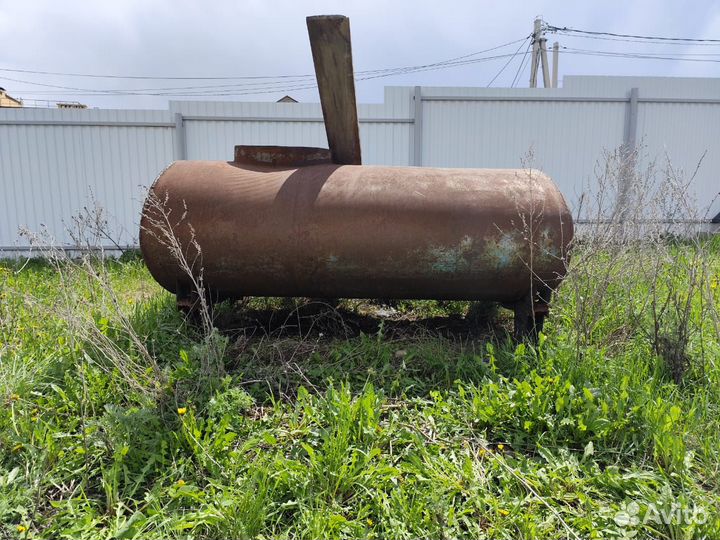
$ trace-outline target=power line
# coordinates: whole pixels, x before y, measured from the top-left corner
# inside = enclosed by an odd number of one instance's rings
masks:
[[[489,88],[493,82],[500,76],[512,61],[513,59],[519,52],[522,47],[529,38],[528,37],[521,43],[514,55],[509,58],[508,60],[501,68],[497,73],[490,81],[487,85]]]
[[[689,58],[677,56],[670,56],[664,54],[629,52],[600,51],[584,49],[578,49],[563,47],[561,48],[568,54],[574,54],[592,56],[614,57],[621,58],[640,59],[663,60],[714,63],[720,63],[720,59],[702,58]]]
[[[552,33],[572,38],[587,39],[609,41],[649,44],[654,44],[674,46],[693,47],[716,47],[720,46],[720,43],[696,43],[664,41],[637,39],[623,38],[619,38],[604,36],[576,34],[559,31],[553,31]]]
[[[532,45],[532,42],[527,44],[528,45],[522,58],[519,66],[515,76],[512,82],[511,87],[512,89],[519,80],[519,76],[520,77],[527,58],[528,53]]]
[[[94,89],[44,83],[4,77],[7,80],[20,83],[72,91],[63,94],[79,96],[171,96],[180,97],[248,95],[281,92],[292,90],[316,88],[315,84],[306,84],[312,80],[293,80],[297,85],[288,85],[288,81],[280,82],[267,81],[263,83],[239,83],[235,84],[185,87],[174,87],[143,89]],[[430,64],[373,70],[359,71],[355,75],[366,75],[357,77],[358,81],[445,69],[504,58],[512,58],[520,52],[482,57],[475,57],[483,53],[499,49],[515,43],[527,41],[527,37],[521,39],[480,51]],[[42,95],[41,91],[32,91],[25,94]],[[233,92],[235,88],[243,90],[242,92]],[[248,86],[258,86],[251,90]],[[177,90],[191,90],[181,92]],[[58,91],[52,94],[59,95]]]
[[[114,79],[149,80],[240,80],[285,79],[298,79],[315,78],[314,74],[284,75],[232,76],[209,77],[205,76],[158,76],[79,73],[57,72],[9,68],[0,68],[0,71],[8,72],[71,77],[103,78]],[[421,66],[407,66],[369,70],[355,72],[356,75],[362,75],[420,67],[433,66],[465,59],[474,56],[506,47],[526,40],[526,37],[483,50]]]
[[[710,43],[720,43],[720,39],[705,39],[678,37],[655,36],[651,36],[605,32],[584,30],[567,27],[559,27],[547,24],[546,27],[546,31],[553,32],[575,33],[592,35],[618,37],[619,38],[630,38],[644,40],[654,40],[666,42]]]
[[[268,86],[252,89],[241,89],[246,91],[240,92],[222,91],[218,87],[218,91],[206,90],[191,92],[161,91],[157,92],[135,91],[131,89],[91,89],[49,84],[4,77],[5,80],[45,87],[56,88],[64,90],[74,90],[78,92],[68,92],[67,95],[128,96],[204,96],[250,95],[264,93],[281,92],[289,90],[316,88],[315,84],[308,86],[277,86],[278,83],[272,83]],[[440,70],[499,59],[516,56],[516,53],[507,54],[476,58],[468,60],[421,66],[413,68],[399,68],[397,71],[362,77],[358,77],[356,81],[361,81],[428,71]]]
[[[523,42],[531,36],[526,36],[526,37],[508,42],[503,44],[479,51],[461,56],[422,66],[406,66],[406,68],[422,67],[437,66],[465,59],[496,50],[518,43]],[[377,71],[385,71],[399,69],[406,69],[404,68],[390,68],[387,70],[374,70]],[[369,70],[364,72],[358,72],[355,74],[371,73]]]
[[[299,75],[250,76],[233,76],[215,77],[193,76],[184,77],[182,76],[148,76],[126,75],[114,75],[60,72],[6,68],[0,68],[0,71],[9,72],[70,77],[96,78],[119,79],[156,80],[234,80],[267,79],[304,78],[315,76],[311,74]]]
[[[176,92],[172,91],[152,92],[139,92],[131,90],[102,90],[86,89],[26,81],[7,78],[4,79],[22,83],[68,90],[75,90],[79,92],[68,92],[64,95],[85,96],[171,96],[178,97],[219,96],[235,96],[285,92],[291,90],[316,88],[316,85],[284,86],[278,87],[275,82],[270,86],[251,89],[241,89],[246,91],[238,92],[217,90],[219,91],[206,90],[194,92]],[[401,68],[394,72],[356,78],[357,81],[362,81],[421,72],[441,70],[516,56],[520,53],[507,54],[476,58],[462,61],[450,62],[442,64],[421,66],[414,68]],[[41,92],[25,92],[26,95],[41,95]],[[58,92],[49,92],[53,95],[58,95]]]
[[[109,90],[109,91],[86,89],[75,92],[66,92],[38,91],[23,89],[15,91],[20,95],[51,95],[56,96],[63,95],[67,96],[100,97],[135,97],[139,96],[166,97],[186,97],[250,95],[270,93],[281,93],[293,90],[312,89],[318,87],[314,84],[309,84],[305,85],[299,85],[278,87],[274,86],[249,89],[238,89],[242,91],[233,92],[232,89],[212,91],[184,92],[145,92],[117,91]]]
[[[633,55],[636,54],[651,56],[668,57],[720,57],[720,52],[714,53],[704,53],[682,52],[667,52],[637,51],[604,51],[592,49],[580,49],[567,47],[563,47],[568,50],[588,52],[627,54]]]
[[[190,86],[183,87],[147,88],[107,89],[102,89],[82,88],[50,84],[12,78],[5,76],[0,76],[1,79],[30,85],[62,89],[67,90],[74,90],[101,95],[103,94],[120,95],[127,93],[130,95],[142,95],[146,92],[154,92],[147,95],[162,95],[165,93],[171,94],[176,91],[181,90],[198,90],[198,93],[214,91],[226,88],[245,88],[259,86],[260,89],[269,88],[281,85],[285,87],[289,84],[311,83],[312,79],[292,81],[255,83],[243,83],[228,85]]]
[[[438,70],[473,64],[505,58],[517,56],[520,53],[511,53],[507,54],[476,58],[461,61],[432,64],[424,66],[419,66],[415,68],[402,69],[388,74],[384,74],[362,77],[355,79],[360,81],[392,76],[403,75],[413,73]]]

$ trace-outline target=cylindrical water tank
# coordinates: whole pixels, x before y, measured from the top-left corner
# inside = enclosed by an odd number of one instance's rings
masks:
[[[176,294],[191,287],[187,270],[177,259],[181,252],[195,275],[201,271],[205,285],[216,297],[271,296],[415,298],[517,301],[533,290],[549,290],[557,286],[565,273],[568,247],[573,235],[572,219],[564,198],[550,178],[537,170],[507,169],[454,169],[340,165],[330,164],[326,150],[270,147],[237,147],[235,162],[176,161],[158,177],[144,206],[140,236],[142,252],[150,272],[163,287]]]

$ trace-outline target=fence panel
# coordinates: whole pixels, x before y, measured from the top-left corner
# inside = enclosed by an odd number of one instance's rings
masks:
[[[21,228],[36,232],[46,230],[59,246],[74,245],[71,232],[75,227],[73,219],[96,203],[108,218],[107,233],[120,245],[137,245],[137,219],[145,188],[173,158],[174,124],[168,111],[77,111],[21,109],[0,111],[0,186],[4,199],[0,206],[0,246],[3,251],[26,249],[29,241],[17,233]]]
[[[515,168],[530,164],[552,175],[572,206],[581,192],[593,187],[595,168],[605,152],[636,141],[644,163],[669,157],[675,168],[689,177],[703,158],[691,187],[698,204],[694,210],[712,217],[720,213],[720,179],[720,79],[673,79],[630,77],[566,77],[564,89],[511,89],[387,87],[384,103],[358,105],[364,164]],[[110,219],[108,232],[119,245],[137,244],[139,213],[144,191],[159,172],[175,159],[231,160],[235,144],[327,146],[320,104],[172,101],[168,110],[97,110],[1,109],[0,118],[0,256],[27,249],[28,241],[18,235],[18,229],[49,230],[58,245],[71,247],[74,239],[65,231],[73,226],[73,218],[96,201]]]

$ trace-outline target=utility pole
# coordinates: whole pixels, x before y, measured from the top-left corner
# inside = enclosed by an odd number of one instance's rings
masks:
[[[545,88],[552,88],[552,83],[550,79],[549,68],[546,43],[547,41],[542,31],[540,41],[540,50],[542,66],[543,74],[543,83]]]
[[[532,58],[530,80],[530,88],[537,88],[537,74],[540,63],[542,63],[543,83],[546,88],[552,87],[549,72],[549,67],[547,55],[546,40],[542,26],[542,19],[536,18],[534,23],[532,38],[533,38]]]
[[[538,38],[541,31],[541,18],[535,18],[532,37],[532,52],[531,61],[530,84],[531,88],[537,88],[537,74],[539,59],[539,42]]]
[[[558,85],[558,71],[559,49],[559,43],[554,41],[553,48],[553,59],[552,82],[552,87],[557,89]]]

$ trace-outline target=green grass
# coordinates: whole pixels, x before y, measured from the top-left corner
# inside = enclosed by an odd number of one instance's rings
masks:
[[[562,287],[538,347],[514,344],[507,338],[508,313],[462,303],[398,302],[387,321],[374,316],[372,303],[344,302],[339,310],[272,299],[255,299],[242,306],[223,304],[217,312],[221,332],[205,338],[182,321],[171,296],[155,284],[139,260],[107,263],[108,283],[157,366],[151,366],[123,328],[103,289],[75,268],[59,272],[45,261],[0,264],[0,537],[41,538],[685,538],[720,538],[720,344],[698,298],[692,298],[689,362],[679,380],[652,342],[650,313],[629,307],[641,305],[649,290],[647,282],[612,283],[592,317],[593,328],[581,335],[576,323],[579,304],[594,290],[592,281]],[[116,347],[120,360],[145,367],[139,379],[90,343],[63,314],[69,301]],[[664,268],[664,287],[682,292],[687,276],[675,266]],[[720,276],[720,251],[712,253],[710,285]],[[219,350],[223,368],[212,374],[205,368]],[[720,286],[711,289],[715,312],[720,308]]]

